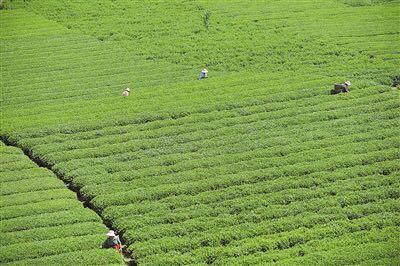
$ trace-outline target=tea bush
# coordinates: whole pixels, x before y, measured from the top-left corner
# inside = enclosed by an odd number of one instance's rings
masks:
[[[398,17],[399,1],[340,1],[336,0],[272,1],[181,1],[155,2],[98,0],[88,1],[7,1],[7,9],[0,10],[1,70],[2,68],[0,135],[5,142],[19,147],[32,159],[53,172],[38,167],[15,149],[4,148],[0,162],[0,205],[1,213],[0,230],[9,241],[0,250],[2,262],[13,264],[118,264],[114,250],[98,250],[104,229],[101,220],[118,230],[131,255],[139,265],[182,265],[186,264],[249,265],[276,263],[283,265],[338,264],[398,264],[400,140],[399,135],[399,91],[395,89],[399,72]],[[333,83],[352,82],[349,94],[330,95]],[[82,206],[53,173],[81,196],[98,215]],[[205,67],[209,69],[209,79],[197,80],[199,71]],[[130,97],[121,97],[122,89],[131,88]]]

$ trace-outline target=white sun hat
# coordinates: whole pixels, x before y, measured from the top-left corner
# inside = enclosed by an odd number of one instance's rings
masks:
[[[350,81],[345,81],[347,82],[343,83],[349,86],[351,85]]]
[[[130,92],[130,90],[131,89],[127,88],[124,90]]]
[[[115,232],[112,230],[111,230],[105,235],[112,237],[110,236],[115,236]]]

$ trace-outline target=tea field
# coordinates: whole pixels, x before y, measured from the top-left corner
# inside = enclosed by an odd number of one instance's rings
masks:
[[[76,199],[76,194],[66,188],[63,182],[56,177],[51,171],[39,167],[25,156],[20,149],[13,147],[8,147],[1,143],[0,148],[1,160],[0,167],[1,185],[0,206],[1,214],[0,227],[2,238],[0,250],[1,262],[10,265],[36,265],[57,264],[61,261],[68,265],[80,264],[101,265],[108,264],[123,265],[120,256],[113,251],[98,248],[107,230],[96,213],[88,209],[83,208],[82,204]],[[95,256],[97,260],[93,260]]]
[[[126,247],[126,253],[137,265],[350,265],[400,265],[400,103],[399,99],[400,19],[400,1],[357,0],[243,1],[129,1],[125,0],[61,1],[3,1],[0,13],[1,98],[0,137],[6,145],[1,145],[0,178],[1,185],[0,230],[5,234],[0,252],[2,263],[29,265],[47,264],[86,265],[122,263],[120,256],[113,250],[99,249],[108,227],[118,230]],[[329,95],[332,85],[348,80],[352,83],[349,94]],[[210,78],[197,81],[199,70],[208,67]],[[125,98],[120,95],[126,87],[131,87],[131,95]],[[89,209],[83,208],[74,191]]]

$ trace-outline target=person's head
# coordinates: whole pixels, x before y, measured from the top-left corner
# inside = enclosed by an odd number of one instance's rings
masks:
[[[350,81],[346,81],[344,84],[347,86],[350,86],[351,85]]]
[[[110,230],[106,235],[111,238],[111,237],[115,237],[115,232],[112,230]]]

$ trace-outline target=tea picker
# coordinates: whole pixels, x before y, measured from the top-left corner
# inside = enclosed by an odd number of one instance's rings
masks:
[[[334,88],[331,90],[331,94],[334,94],[345,93],[349,92],[349,86],[351,85],[350,81],[347,81],[342,84],[334,84]]]
[[[101,248],[112,248],[116,249],[119,253],[122,253],[122,244],[118,235],[117,236],[113,230],[111,230],[106,234],[107,238],[102,245]]]
[[[127,97],[128,97],[130,93],[130,89],[128,88],[127,88],[123,91],[122,96]]]
[[[208,78],[208,71],[206,68],[202,70],[199,77],[198,76],[198,80],[206,78]]]

